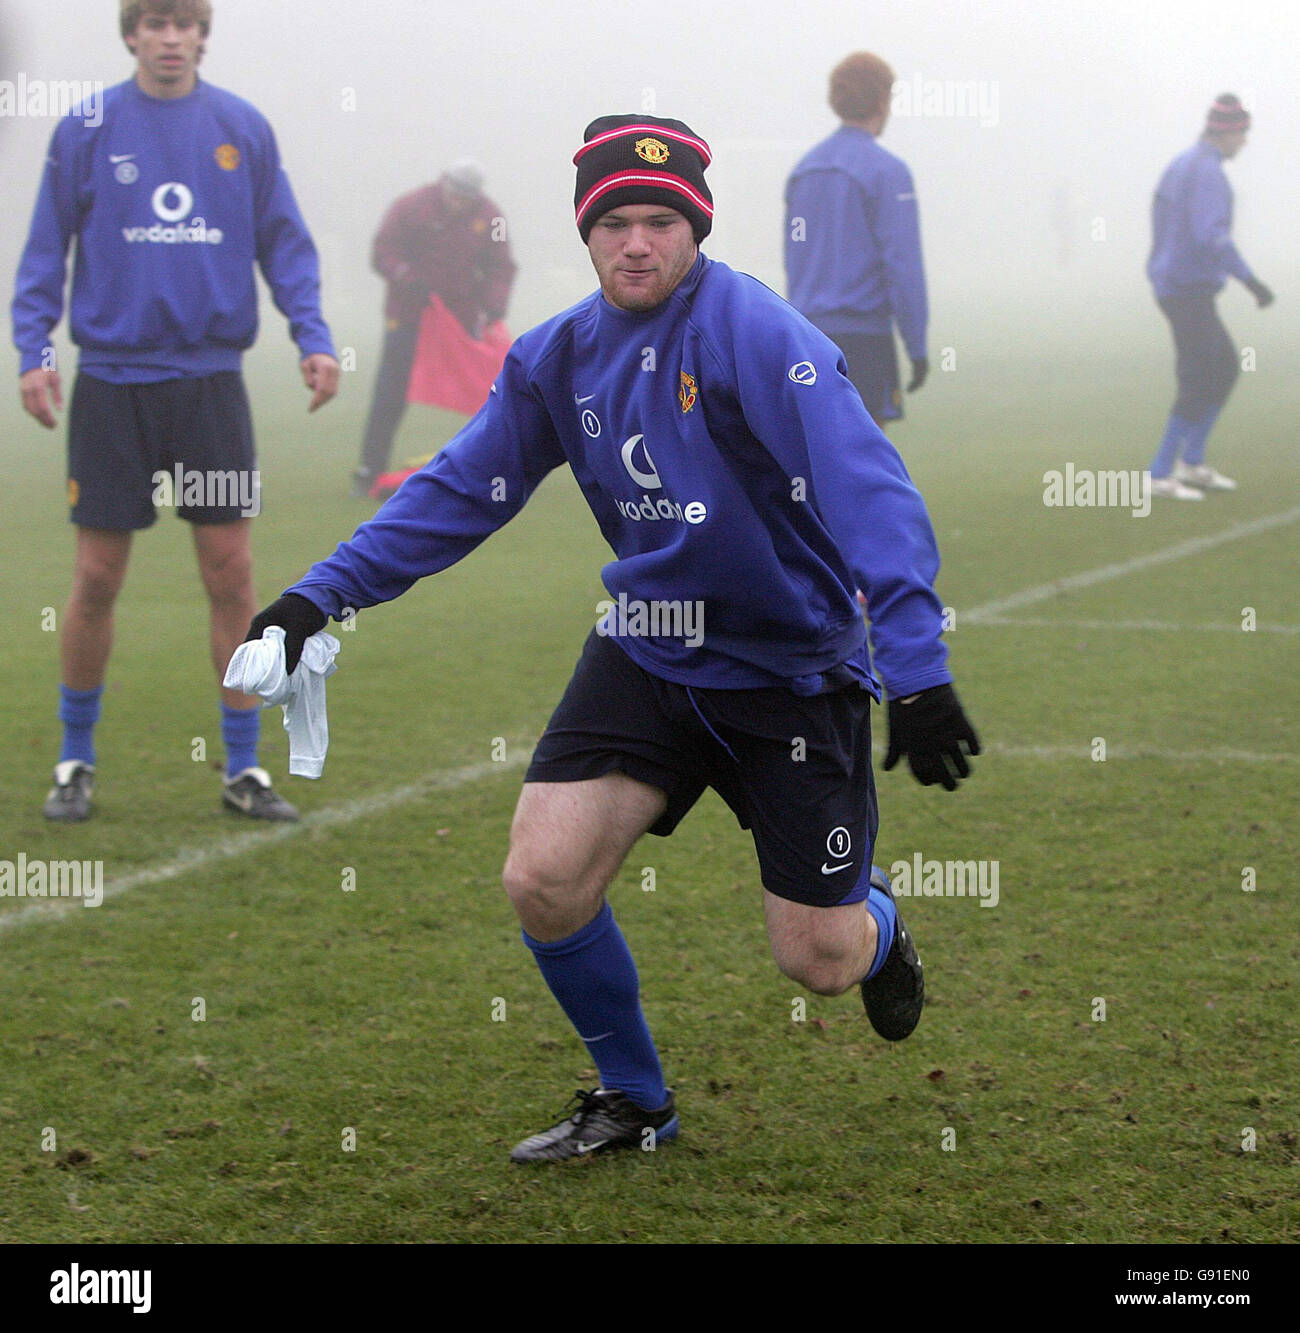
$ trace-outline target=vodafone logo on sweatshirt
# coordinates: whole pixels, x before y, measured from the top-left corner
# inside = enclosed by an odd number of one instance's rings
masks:
[[[149,227],[136,226],[122,229],[124,240],[130,243],[180,244],[189,243],[221,244],[224,238],[224,232],[217,228],[209,228],[202,217],[189,218],[194,206],[193,192],[182,182],[170,181],[159,186],[152,194],[151,207],[159,222]]]
[[[649,490],[663,490],[663,482],[647,447],[642,432],[629,437],[620,448],[621,459],[628,474],[644,491],[639,502],[615,500],[616,507],[623,517],[635,522],[668,520],[694,525],[702,524],[708,516],[707,507],[702,501],[693,501],[682,504],[667,497],[651,498]]]

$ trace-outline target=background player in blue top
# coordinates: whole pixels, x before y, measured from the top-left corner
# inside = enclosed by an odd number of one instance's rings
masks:
[[[920,390],[928,375],[926,340],[928,310],[916,192],[908,166],[877,143],[889,117],[893,70],[878,56],[863,52],[847,56],[830,75],[829,102],[843,124],[801,159],[787,180],[784,248],[788,298],[793,305],[843,350],[850,376],[877,422],[901,418],[902,408],[894,331],[896,325],[912,366],[908,392]]]
[[[1152,206],[1153,244],[1147,268],[1159,305],[1170,323],[1176,348],[1178,393],[1151,468],[1152,494],[1183,500],[1201,500],[1207,491],[1236,489],[1236,482],[1204,462],[1208,437],[1236,381],[1239,369],[1236,349],[1215,308],[1215,298],[1230,275],[1246,285],[1262,309],[1273,302],[1273,293],[1256,278],[1231,241],[1233,195],[1222,165],[1241,151],[1251,119],[1234,94],[1222,94],[1211,107],[1201,139],[1172,162],[1161,178]]]
[[[63,395],[49,337],[62,316],[68,247],[77,240],[68,322],[81,360],[69,414],[69,503],[77,537],[73,590],[63,619],[61,703],[64,743],[44,813],[53,820],[82,820],[90,816],[96,757],[93,737],[112,640],[114,605],[127,571],[132,533],[155,522],[155,503],[172,504],[193,527],[198,564],[210,605],[212,659],[220,680],[254,610],[249,519],[261,508],[251,420],[240,370],[242,354],[254,342],[258,319],[254,266],[260,268],[298,346],[313,411],[336,394],[339,369],[320,310],[318,258],[280,163],[273,131],[258,111],[243,100],[199,80],[197,70],[212,21],[208,0],[122,0],[121,32],[137,63],[135,77],[105,93],[102,122],[91,127],[74,111],[55,130],[16,284],[13,315],[24,409],[51,430]],[[257,698],[222,690],[222,731],[227,757],[223,804],[237,813],[259,818],[294,819],[297,811],[275,793],[257,758],[260,706]]]
[[[677,1112],[641,1010],[637,970],[604,895],[625,857],[643,833],[669,834],[708,785],[716,789],[755,838],[770,943],[781,970],[812,990],[835,995],[859,984],[870,1023],[889,1041],[909,1036],[921,1015],[922,966],[883,877],[870,863],[877,825],[868,718],[878,670],[891,691],[889,769],[904,756],[920,781],[954,789],[979,745],[952,688],[933,583],[939,563],[929,519],[900,459],[864,408],[836,347],[767,287],[698,252],[712,224],[708,145],[680,121],[617,115],[593,121],[577,154],[576,220],[600,280],[600,291],[517,339],[482,410],[347,541],[251,623],[250,638],[281,625],[291,672],[307,637],[336,617],[398,596],[420,578],[450,566],[517,513],[550,470],[568,463],[616,557],[601,573],[611,600],[533,757],[515,815],[504,879],[539,969],[600,1070],[601,1088],[580,1092],[574,1113],[514,1148],[514,1161],[553,1160],[654,1143],[677,1134]],[[872,620],[872,662],[857,590]]]

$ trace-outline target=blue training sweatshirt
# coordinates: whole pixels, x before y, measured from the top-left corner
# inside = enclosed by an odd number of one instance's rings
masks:
[[[793,169],[786,186],[785,266],[790,303],[829,333],[890,334],[895,321],[911,361],[926,357],[928,305],[921,246],[918,205],[912,176],[906,164],[883,148],[867,130],[845,125],[807,153]]]
[[[875,692],[856,587],[867,593],[876,665],[893,694],[907,694],[950,681],[941,634],[942,609],[933,588],[939,560],[927,511],[899,456],[864,408],[835,346],[765,285],[701,255],[669,299],[648,313],[622,311],[597,293],[517,339],[483,407],[445,448],[332,554],[290,589],[334,617],[397,597],[420,578],[452,565],[517,513],[549,471],[567,462],[616,558],[601,573],[612,600],[703,603],[703,641],[610,633],[635,661],[664,680],[710,688],[788,687],[802,695],[828,688],[822,674],[843,663]]]
[[[1233,194],[1223,167],[1223,158],[1213,144],[1203,139],[1175,159],[1164,172],[1154,198],[1152,210],[1153,244],[1146,271],[1159,299],[1182,294],[1218,292],[1230,275],[1247,282],[1253,275],[1231,240]]]
[[[62,314],[68,245],[77,237],[69,322],[83,371],[114,383],[147,382],[237,370],[258,329],[255,262],[261,269],[302,356],[334,352],[330,332],[321,318],[319,260],[282,167],[272,129],[260,112],[237,96],[200,81],[191,94],[174,100],[152,98],[130,80],[105,92],[102,123],[88,126],[77,110],[61,121],[54,132],[28,239],[18,271],[12,314],[22,373],[45,364],[45,348]]]

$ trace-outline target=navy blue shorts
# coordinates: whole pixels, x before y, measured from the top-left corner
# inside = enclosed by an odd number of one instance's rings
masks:
[[[902,419],[903,403],[896,343],[892,334],[841,333],[826,333],[844,354],[850,380],[858,390],[863,402],[873,419],[878,422]]]
[[[138,530],[153,526],[158,508],[174,508],[179,517],[198,524],[225,524],[260,512],[260,487],[248,398],[239,372],[223,372],[204,377],[118,385],[81,373],[77,376],[70,405],[68,488],[71,521],[79,526],[115,530]]]
[[[591,632],[573,676],[534,753],[525,782],[588,781],[616,771],[664,791],[668,809],[648,831],[664,837],[671,833],[708,786],[716,790],[754,839],[764,888],[779,897],[824,908],[863,898],[879,819],[870,759],[870,692],[857,684],[808,698],[779,687],[744,690],[699,689],[666,681],[639,667],[614,641]]]

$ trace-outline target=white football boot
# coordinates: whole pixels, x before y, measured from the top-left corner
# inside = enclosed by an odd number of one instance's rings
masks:
[[[1205,498],[1203,490],[1184,484],[1172,476],[1160,478],[1151,478],[1150,483],[1150,496],[1189,501],[1199,501]]]
[[[1232,491],[1238,488],[1235,480],[1226,476],[1207,464],[1189,465],[1180,461],[1175,468],[1174,477],[1181,484],[1204,491]]]

